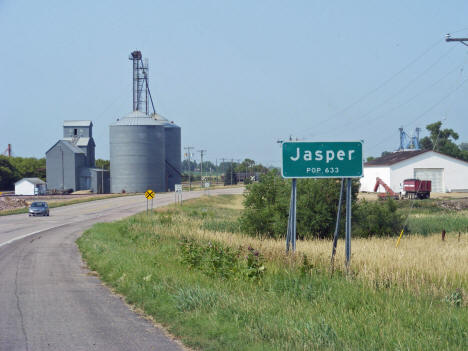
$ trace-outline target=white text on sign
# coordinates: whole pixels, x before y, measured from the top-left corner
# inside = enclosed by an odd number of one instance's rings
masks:
[[[322,161],[325,157],[325,162],[328,163],[336,158],[337,160],[341,161],[348,160],[352,160],[352,156],[355,152],[355,150],[348,150],[347,154],[344,150],[338,150],[335,154],[335,150],[317,150],[314,152],[310,150],[303,150],[301,158],[301,151],[299,147],[296,150],[296,156],[291,156],[290,159],[295,162],[302,158],[305,161]]]

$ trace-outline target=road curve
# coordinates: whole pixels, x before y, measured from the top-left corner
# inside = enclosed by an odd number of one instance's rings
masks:
[[[146,210],[146,200],[143,195],[95,201],[51,209],[51,217],[29,217],[25,214],[0,217],[0,351],[71,350],[162,350],[183,350],[179,344],[168,337],[151,323],[130,310],[120,298],[110,293],[108,289],[101,284],[100,280],[89,272],[83,263],[75,242],[82,232],[95,223],[116,220]],[[164,206],[174,201],[174,194],[157,194],[154,206]],[[210,190],[209,194],[240,194],[243,188]],[[207,193],[203,191],[184,193],[184,199],[193,198]]]

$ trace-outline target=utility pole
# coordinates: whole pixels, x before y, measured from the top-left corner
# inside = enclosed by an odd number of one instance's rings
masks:
[[[201,158],[200,175],[201,188],[202,186],[203,188],[203,156],[205,152],[206,154],[207,150],[198,150],[199,153],[200,151]]]
[[[231,178],[230,185],[232,185],[233,179],[233,159],[231,159],[231,168],[230,166],[231,172]]]
[[[186,153],[188,158],[189,174],[189,191],[191,191],[191,150],[195,148],[193,147],[188,146],[183,148],[188,151]]]
[[[225,172],[225,158],[221,158],[220,168],[222,163],[223,167],[223,171],[222,169],[223,176],[224,182],[223,180],[223,185],[227,184],[226,183]]]
[[[450,34],[446,34],[446,42],[459,42],[466,46],[468,46],[468,44],[465,42],[468,42],[468,38],[452,38]]]

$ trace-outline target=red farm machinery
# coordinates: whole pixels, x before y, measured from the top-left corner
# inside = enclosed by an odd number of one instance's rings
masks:
[[[380,185],[385,189],[385,193],[379,193],[378,195],[379,199],[385,199],[389,198],[398,199],[402,198],[419,199],[425,199],[430,197],[431,187],[431,180],[407,179],[404,180],[402,186],[402,192],[398,193],[394,192],[381,178],[377,177],[376,179],[376,183],[374,187],[374,192],[378,192],[377,191]]]

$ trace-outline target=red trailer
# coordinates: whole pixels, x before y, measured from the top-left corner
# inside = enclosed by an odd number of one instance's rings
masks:
[[[422,199],[430,197],[431,187],[431,180],[408,179],[403,180],[403,188],[404,196],[408,198],[417,198]]]

